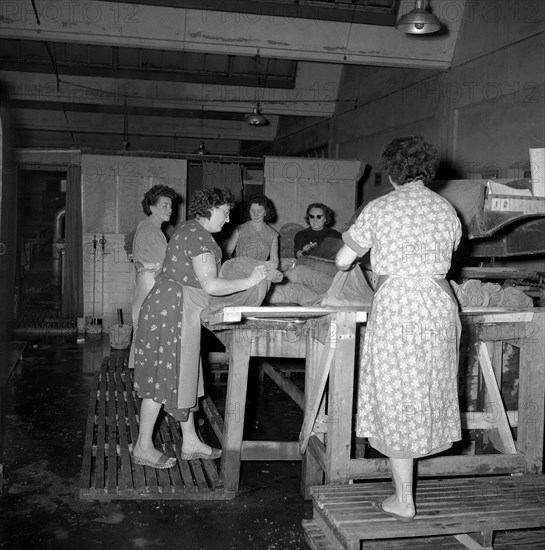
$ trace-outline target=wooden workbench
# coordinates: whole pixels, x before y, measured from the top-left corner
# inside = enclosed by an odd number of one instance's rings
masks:
[[[393,539],[396,548],[453,548],[493,550],[495,531],[542,528],[545,524],[544,484],[543,467],[545,380],[545,308],[515,309],[472,308],[461,312],[462,330],[460,377],[461,420],[463,429],[473,431],[475,445],[466,452],[455,446],[448,453],[417,461],[418,477],[416,500],[417,515],[413,523],[402,523],[377,511],[377,504],[392,493],[388,458],[357,458],[345,452],[346,440],[336,440],[332,449],[330,435],[336,433],[335,424],[329,424],[325,440],[317,433],[311,436],[307,453],[316,467],[315,486],[310,489],[313,502],[313,520],[302,520],[306,541],[312,550],[386,548]],[[331,468],[331,457],[339,449],[344,457],[335,469]],[[338,387],[335,377],[330,377],[330,393]],[[343,368],[343,377],[352,374],[347,363]],[[338,424],[351,423],[349,416],[342,416]],[[476,390],[477,400],[463,399]],[[382,482],[369,481],[369,478],[389,478]],[[366,483],[349,483],[358,479],[366,479]],[[339,412],[349,410],[348,403]],[[326,476],[325,487],[321,477]],[[536,541],[542,533],[537,531]]]
[[[224,343],[228,343],[229,355],[229,370],[224,419],[218,418],[217,411],[210,410],[209,401],[204,408],[215,429],[223,448],[220,473],[226,492],[236,493],[239,485],[240,464],[242,460],[301,460],[300,442],[252,441],[243,440],[243,430],[250,357],[305,358],[305,388],[323,388],[327,379],[326,368],[329,373],[330,403],[335,403],[335,413],[339,419],[352,417],[352,399],[354,366],[356,359],[356,325],[367,320],[367,309],[343,307],[311,308],[297,306],[293,307],[228,307],[207,325]],[[351,422],[324,422],[325,405],[320,392],[305,391],[304,397],[298,395],[297,390],[277,374],[275,381],[303,407],[308,439],[316,418],[321,418],[324,426],[329,426],[330,453],[327,453],[326,480],[344,479],[350,448],[346,443],[351,440]],[[309,454],[305,452],[302,482],[307,495],[310,483],[314,483],[317,472]],[[275,376],[274,371],[269,368],[269,374]]]
[[[418,476],[463,476],[520,473],[535,474],[543,472],[544,411],[545,391],[545,308],[533,308],[508,310],[504,308],[468,308],[461,313],[462,333],[471,331],[481,371],[494,371],[495,379],[488,378],[489,394],[484,403],[484,411],[461,411],[462,429],[487,430],[496,450],[494,454],[472,454],[437,456],[417,461]],[[345,449],[345,445],[350,446],[348,438],[335,428],[335,424],[330,424],[334,429],[328,431],[327,445],[316,435],[311,436],[309,450],[312,456],[331,483],[346,483],[355,479],[389,477],[388,458],[349,458],[351,452]],[[501,395],[502,343],[509,343],[519,348],[518,399],[518,410],[504,411],[505,396]],[[353,392],[348,391],[347,379],[354,379],[353,364],[343,364],[341,381],[337,379],[338,375],[330,376],[330,393],[338,394],[340,387],[347,391],[344,405],[339,411],[339,424],[351,424],[351,418],[345,413],[352,410]],[[332,456],[339,452],[343,455],[335,467],[331,467]],[[316,484],[321,482],[316,476]],[[334,438],[329,437],[332,430]]]
[[[224,452],[221,464],[221,475],[227,491],[237,492],[241,460],[296,460],[301,458],[300,448],[304,449],[302,484],[303,494],[308,498],[310,485],[329,484],[344,484],[356,479],[389,477],[389,460],[382,458],[355,458],[353,421],[357,359],[358,323],[364,323],[367,317],[366,309],[334,308],[275,307],[243,308],[226,308],[209,328],[215,331],[227,331],[232,343],[229,347],[229,371],[224,424],[216,430],[221,439]],[[463,476],[520,473],[542,473],[545,381],[545,308],[535,308],[511,310],[495,308],[469,308],[461,313],[463,331],[472,331],[480,367],[494,374],[488,378],[489,391],[483,411],[461,411],[463,429],[486,430],[498,452],[491,454],[470,454],[440,456],[418,461],[418,476]],[[243,430],[249,360],[253,357],[305,357],[305,393],[298,398],[303,402],[304,418],[300,442],[260,442],[243,440]],[[520,363],[518,379],[518,410],[505,411],[501,406],[501,369],[502,341],[520,348]],[[494,389],[493,375],[500,383]]]

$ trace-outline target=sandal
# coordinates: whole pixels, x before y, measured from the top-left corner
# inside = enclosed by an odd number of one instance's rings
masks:
[[[171,468],[176,464],[177,460],[175,457],[169,457],[165,454],[161,454],[161,455],[157,461],[153,461],[145,458],[138,457],[131,453],[131,458],[132,462],[138,465],[151,467],[157,469],[167,469]]]
[[[181,452],[180,457],[183,460],[193,460],[197,459],[210,460],[219,459],[222,455],[222,450],[213,448],[212,447],[210,453],[197,452],[189,453],[185,452]]]

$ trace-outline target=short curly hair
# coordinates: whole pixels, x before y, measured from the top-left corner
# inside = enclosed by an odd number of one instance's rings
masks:
[[[317,208],[321,209],[325,216],[325,226],[329,227],[333,224],[334,220],[334,213],[332,209],[322,203],[311,203],[307,208],[306,213],[304,219],[307,224],[310,224],[310,220],[309,216],[312,209]]]
[[[245,219],[250,221],[250,216],[249,212],[252,204],[256,204],[263,207],[265,210],[264,222],[268,222],[273,221],[276,215],[274,207],[272,201],[263,195],[255,195],[250,197],[247,206],[245,213]]]
[[[188,207],[188,215],[192,217],[200,217],[210,219],[213,208],[219,208],[220,206],[227,205],[231,208],[234,206],[234,199],[229,190],[228,189],[208,188],[204,188],[201,190],[197,190],[193,196]]]
[[[169,186],[163,185],[155,185],[147,191],[144,195],[142,202],[143,211],[146,216],[151,216],[151,211],[150,207],[156,205],[161,197],[170,198],[173,202],[177,196],[177,192]]]
[[[383,170],[388,174],[397,185],[401,185],[421,178],[425,184],[434,179],[439,162],[439,156],[435,147],[431,144],[425,141],[422,136],[409,136],[394,139],[386,146],[383,152],[381,162]]]

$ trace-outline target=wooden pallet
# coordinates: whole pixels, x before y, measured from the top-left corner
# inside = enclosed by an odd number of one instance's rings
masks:
[[[359,550],[363,548],[387,548],[387,539],[393,539],[390,548],[492,548],[493,532],[501,530],[540,528],[545,526],[545,476],[540,475],[480,477],[439,480],[419,480],[416,498],[417,515],[413,523],[402,523],[378,511],[373,504],[381,501],[393,492],[390,482],[374,482],[339,485],[320,486],[311,488],[314,510],[313,520],[302,522],[306,538],[312,550]],[[482,533],[481,545],[470,534]],[[450,542],[443,538],[451,534]]]
[[[70,317],[62,317],[62,312],[58,310],[43,310],[23,309],[19,314],[14,331],[16,335],[62,334],[71,334],[77,332],[77,322],[76,318]]]
[[[181,443],[181,430],[178,423],[169,415],[164,415],[157,430],[155,445],[167,454],[178,458],[177,464],[171,469],[162,470],[136,465],[131,462],[130,453],[138,434],[138,413],[137,398],[133,389],[132,372],[127,369],[127,353],[105,357],[100,373],[96,373],[90,398],[79,495],[83,498],[102,500],[225,500],[235,496],[223,492],[223,484],[219,476],[215,462],[203,460],[184,461],[180,459]]]
[[[407,539],[395,539],[391,540],[366,542],[364,540],[361,545],[361,550],[448,550],[463,550],[467,548],[464,545],[452,537],[437,536],[433,537],[422,537]],[[313,520],[303,520],[302,525],[303,525],[305,541],[311,550],[331,550],[333,547],[317,522]]]

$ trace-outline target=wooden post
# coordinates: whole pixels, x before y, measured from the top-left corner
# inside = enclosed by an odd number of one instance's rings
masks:
[[[311,414],[311,408],[316,405],[310,402],[310,388],[314,386],[316,375],[316,367],[320,355],[324,345],[316,339],[316,328],[307,322],[306,337],[305,383],[304,390],[304,416]],[[306,500],[311,499],[310,487],[314,485],[321,485],[323,482],[323,472],[319,463],[312,454],[311,450],[307,447],[303,455],[301,478],[301,495]],[[324,412],[324,405],[323,401],[318,411],[318,416]],[[324,441],[324,434],[316,434],[320,441]]]
[[[252,331],[235,331],[229,350],[230,358],[224,420],[223,451],[221,462],[221,474],[226,492],[236,492],[238,488],[244,423],[244,416],[246,401],[251,342],[253,337]]]
[[[353,404],[355,361],[356,327],[356,313],[352,311],[344,311],[333,314],[333,326],[334,332],[331,336],[336,343],[336,351],[329,378],[329,390],[326,459],[327,468],[326,475],[326,483],[348,483],[350,475],[350,457],[352,430]]]
[[[545,381],[545,309],[541,308],[536,310],[531,321],[524,323],[525,331],[520,353],[519,392],[519,410],[517,438],[517,449],[526,456],[526,473],[539,474],[543,472],[543,449],[545,416],[544,409]]]

